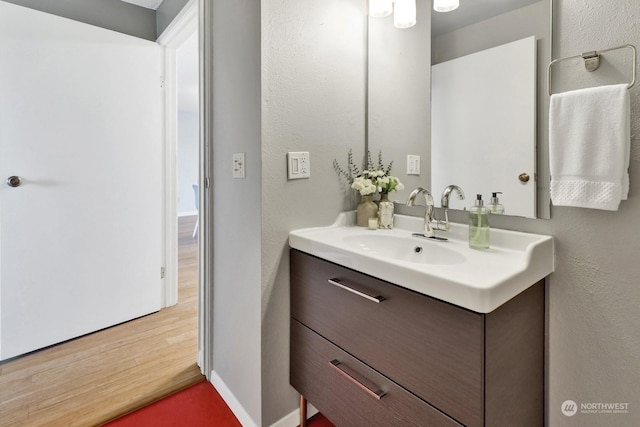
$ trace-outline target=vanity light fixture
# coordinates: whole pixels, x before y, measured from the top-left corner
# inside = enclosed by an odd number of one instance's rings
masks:
[[[415,0],[395,0],[394,13],[394,26],[397,28],[404,29],[412,27],[416,24],[416,4]]]
[[[388,16],[392,13],[393,9],[393,0],[369,0],[369,16],[377,18],[382,18]]]
[[[459,6],[459,0],[434,0],[433,3],[433,9],[438,12],[447,12],[452,11],[458,8]]]
[[[393,10],[394,15],[394,26],[397,28],[404,29],[412,27],[416,24],[416,0],[369,0],[369,14],[371,17],[382,18],[390,15]]]

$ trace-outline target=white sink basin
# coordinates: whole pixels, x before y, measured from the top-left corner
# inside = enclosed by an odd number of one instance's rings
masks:
[[[346,236],[342,239],[346,244],[350,246],[364,254],[373,255],[394,260],[423,264],[440,264],[445,265],[460,264],[466,261],[465,256],[458,251],[450,249],[443,245],[439,245],[432,241],[426,241],[425,239],[408,236],[401,236],[385,234],[375,234],[370,233]]]
[[[481,313],[489,313],[554,271],[554,252],[553,237],[491,228],[491,247],[487,250],[475,250],[468,247],[468,226],[452,223],[450,232],[437,232],[437,236],[449,238],[445,241],[413,237],[412,233],[422,231],[423,218],[395,215],[395,228],[391,230],[370,230],[355,226],[355,212],[345,212],[340,214],[333,225],[326,227],[310,228],[292,231],[289,236],[289,244],[293,248],[432,297]]]

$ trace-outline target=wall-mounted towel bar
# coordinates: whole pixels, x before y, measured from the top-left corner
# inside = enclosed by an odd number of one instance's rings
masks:
[[[636,77],[636,47],[630,44],[628,44],[597,51],[586,52],[582,54],[558,59],[554,60],[549,63],[547,77],[547,90],[549,95],[551,95],[551,74],[552,66],[556,63],[572,59],[580,58],[584,59],[585,69],[590,72],[597,70],[600,64],[600,54],[610,51],[627,48],[632,50],[632,79],[628,86],[629,89],[635,85]]]

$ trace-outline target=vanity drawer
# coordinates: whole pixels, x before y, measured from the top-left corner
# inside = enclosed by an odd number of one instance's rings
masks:
[[[291,316],[347,352],[356,355],[365,363],[463,424],[471,426],[483,425],[484,416],[484,320],[483,316],[297,251],[291,250]],[[379,302],[358,294],[385,298]],[[348,288],[330,284],[329,279]]]
[[[387,427],[416,425],[421,426],[461,426],[457,422],[427,404],[377,372],[293,319],[291,325],[291,384],[323,413],[331,417],[331,421],[337,426]]]

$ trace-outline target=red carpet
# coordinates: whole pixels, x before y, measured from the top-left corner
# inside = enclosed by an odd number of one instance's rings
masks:
[[[204,427],[208,426],[225,427],[242,427],[239,422],[210,382],[203,381],[186,389],[119,418],[104,425],[103,427],[145,427],[149,426],[158,427]],[[317,414],[306,423],[310,427],[335,427],[322,414]]]
[[[323,414],[318,413],[308,420],[307,425],[309,427],[334,427],[334,425],[322,415]]]
[[[104,425],[110,427],[142,427],[151,426],[155,427],[206,426],[228,427],[235,426],[241,427],[241,425],[218,393],[209,382],[204,381],[134,412],[117,419]]]

